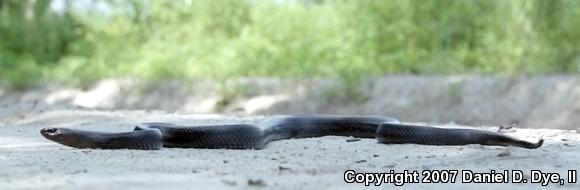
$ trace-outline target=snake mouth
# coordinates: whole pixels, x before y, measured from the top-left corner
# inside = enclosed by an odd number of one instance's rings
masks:
[[[55,136],[60,134],[61,133],[59,129],[55,128],[44,128],[42,129],[41,130],[41,134],[48,136]]]

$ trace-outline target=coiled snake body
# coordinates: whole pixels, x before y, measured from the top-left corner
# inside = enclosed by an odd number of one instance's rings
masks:
[[[295,138],[319,137],[328,135],[343,136],[351,136],[359,138],[376,138],[380,143],[393,144],[408,143],[431,145],[458,145],[477,144],[497,146],[511,146],[531,149],[538,148],[543,144],[543,140],[534,143],[516,139],[499,133],[483,130],[440,128],[415,125],[401,124],[394,118],[375,116],[349,116],[327,115],[287,116],[269,116],[255,125],[249,124],[218,125],[206,126],[183,126],[167,123],[146,123],[142,126],[135,127],[134,131],[122,133],[106,133],[64,128],[47,128],[41,129],[41,133],[45,138],[64,145],[77,148],[120,149],[134,149],[155,150],[164,147],[195,148],[259,149],[263,148],[266,144],[272,141]]]

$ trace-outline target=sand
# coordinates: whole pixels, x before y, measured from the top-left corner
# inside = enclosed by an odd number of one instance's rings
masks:
[[[232,79],[224,83],[208,80],[185,81],[181,80],[159,81],[146,81],[124,78],[117,78],[102,80],[85,88],[72,87],[52,81],[45,81],[43,85],[22,91],[15,91],[3,87],[0,80],[0,110],[4,102],[10,107],[15,104],[26,105],[36,101],[36,107],[53,109],[72,105],[87,108],[106,110],[161,110],[194,114],[221,113],[251,116],[276,114],[323,113],[366,115],[385,115],[412,122],[454,123],[473,126],[488,125],[502,125],[517,123],[523,128],[545,128],[579,130],[580,116],[580,75],[522,75],[514,77],[486,75],[425,76],[409,75],[387,75],[367,78],[360,84],[353,87],[344,86],[340,80],[329,78],[288,79],[270,78],[260,78]],[[7,112],[1,111],[0,117]]]
[[[390,188],[395,186],[391,183],[366,187],[362,184],[344,182],[344,174],[347,169],[359,172],[390,172],[440,170],[468,170],[484,172],[522,169],[525,178],[531,180],[530,170],[540,170],[544,172],[557,172],[566,180],[568,170],[580,170],[580,135],[574,130],[542,129],[524,129],[516,128],[504,131],[509,135],[528,140],[546,139],[545,146],[534,150],[476,145],[460,146],[429,146],[408,144],[396,145],[379,144],[373,139],[364,139],[353,141],[348,137],[329,137],[285,140],[270,143],[264,150],[163,149],[156,151],[126,150],[95,150],[70,148],[46,140],[38,132],[43,127],[66,127],[102,131],[128,131],[142,122],[157,121],[196,125],[200,124],[253,123],[264,116],[244,117],[229,115],[203,114],[182,114],[159,111],[113,111],[70,108],[31,111],[21,108],[29,105],[24,105],[15,110],[6,105],[0,112],[0,189],[169,189],[341,189]],[[490,184],[461,183],[461,175],[455,183],[417,184],[403,184],[403,188],[416,189],[430,188],[437,189],[536,189],[549,188],[580,189],[580,184],[549,184],[545,187],[536,183],[516,184],[512,183]],[[485,130],[497,130],[497,126],[478,127]],[[436,126],[453,127],[467,127],[448,124]]]

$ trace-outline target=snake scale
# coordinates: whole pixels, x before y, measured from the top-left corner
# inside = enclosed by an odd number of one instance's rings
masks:
[[[517,139],[500,133],[482,130],[451,128],[441,128],[417,125],[402,124],[396,119],[388,117],[374,116],[308,115],[294,116],[277,115],[268,117],[255,124],[242,124],[199,126],[184,126],[167,123],[145,123],[141,126],[137,126],[132,132],[111,133],[88,131],[66,128],[41,128],[41,134],[48,139],[66,146],[78,148],[107,149],[131,149],[154,150],[163,148],[161,147],[227,149],[262,149],[270,142],[284,139],[318,137],[331,135],[338,136],[350,136],[358,138],[376,138],[380,143],[391,144],[408,143],[430,145],[459,145],[476,144],[496,146],[509,146],[534,149],[543,145],[543,138],[534,143]]]

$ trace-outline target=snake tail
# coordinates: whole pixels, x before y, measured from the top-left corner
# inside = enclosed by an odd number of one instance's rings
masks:
[[[376,138],[379,142],[387,144],[394,144],[409,143],[429,145],[458,145],[477,144],[495,146],[510,146],[531,149],[539,148],[543,144],[544,140],[542,139],[534,143],[521,140],[499,133],[490,131],[469,129],[449,128],[442,128],[416,125],[400,124],[386,123],[382,123],[377,130]]]

